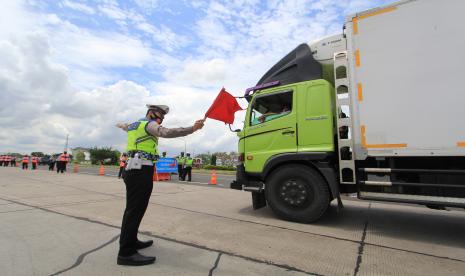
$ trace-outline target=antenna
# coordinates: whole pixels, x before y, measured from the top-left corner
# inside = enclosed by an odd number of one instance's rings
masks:
[[[67,134],[66,139],[64,150],[65,151],[69,150],[68,149],[69,135],[70,134]]]

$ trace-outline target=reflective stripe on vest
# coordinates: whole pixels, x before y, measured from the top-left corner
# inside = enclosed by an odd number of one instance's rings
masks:
[[[157,148],[158,142],[158,138],[150,135],[146,132],[145,128],[149,121],[145,120],[140,120],[140,121],[133,123],[128,126],[128,136],[127,151],[142,151],[154,155],[158,154]]]

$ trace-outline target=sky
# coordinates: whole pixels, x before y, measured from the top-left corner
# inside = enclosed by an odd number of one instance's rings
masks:
[[[50,153],[63,151],[66,134],[69,134],[69,148],[103,146],[125,151],[126,133],[115,127],[115,123],[135,121],[146,114],[145,104],[165,104],[171,108],[163,123],[164,127],[186,127],[201,119],[222,87],[235,96],[242,96],[246,88],[253,86],[268,69],[299,44],[342,32],[345,16],[392,2],[392,0],[231,0],[227,1],[141,0],[106,0],[96,1],[74,0],[11,0],[0,3],[0,152],[29,153],[35,151]],[[202,130],[184,138],[160,139],[159,149],[175,156],[186,147],[189,153],[237,151],[237,136],[223,123],[208,119]],[[238,111],[234,128],[241,128],[244,111]],[[246,101],[240,101],[242,108],[248,107]]]

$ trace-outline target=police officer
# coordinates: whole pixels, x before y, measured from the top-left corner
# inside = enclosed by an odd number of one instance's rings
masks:
[[[7,167],[8,167],[8,166],[10,162],[12,157],[9,155],[7,155],[4,160],[4,166]]]
[[[179,157],[177,157],[178,171],[178,176],[179,180],[181,180],[183,179],[184,169],[184,160],[185,162],[184,152],[181,152]]]
[[[22,168],[23,170],[27,170],[28,169],[29,157],[30,156],[26,155],[24,157],[23,155],[22,162]]]
[[[32,166],[32,170],[36,170],[37,168],[38,161],[38,157],[32,156],[31,158]]]
[[[204,120],[199,120],[195,122],[193,126],[185,128],[166,128],[161,126],[165,116],[169,111],[169,107],[162,105],[147,105],[148,110],[145,118],[139,120],[131,124],[117,124],[116,126],[126,131],[128,136],[127,150],[129,158],[126,168],[124,179],[126,187],[126,206],[123,217],[121,230],[120,245],[117,261],[118,265],[147,265],[155,262],[156,258],[140,255],[137,250],[151,246],[154,241],[139,241],[137,237],[138,229],[148,205],[153,186],[154,161],[158,154],[157,149],[159,137],[166,138],[174,138],[189,135],[203,127]]]
[[[48,162],[49,167],[49,171],[54,171],[54,167],[56,162],[55,157],[51,156],[49,160],[49,164]]]
[[[184,168],[183,179],[181,180],[185,181],[186,180],[186,176],[188,177],[187,180],[189,182],[191,182],[191,178],[192,170],[193,160],[190,156],[190,153],[187,153],[186,156]]]
[[[62,172],[60,173],[64,173],[65,170],[66,172],[66,167],[68,162],[70,161],[70,157],[66,150],[57,158],[57,173]]]

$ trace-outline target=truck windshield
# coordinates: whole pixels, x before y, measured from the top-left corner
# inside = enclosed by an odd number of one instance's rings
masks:
[[[285,92],[275,93],[268,95],[260,96],[256,97],[251,110],[250,123],[251,126],[256,125],[276,119],[284,116],[292,112],[292,91],[287,91]]]

